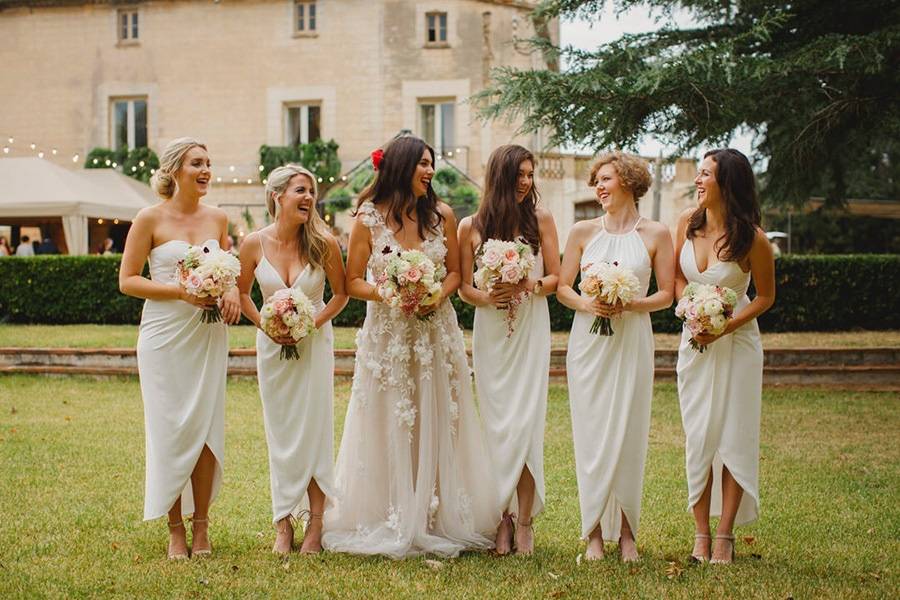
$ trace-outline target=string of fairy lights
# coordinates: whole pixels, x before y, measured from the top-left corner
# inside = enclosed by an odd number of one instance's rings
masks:
[[[49,158],[58,160],[69,155],[73,164],[79,164],[82,158],[82,153],[78,151],[70,152],[64,152],[56,145],[40,144],[32,142],[23,145],[15,135],[8,135],[2,148],[2,157],[32,156],[42,159]],[[216,183],[230,183],[234,185],[242,185],[267,184],[267,180],[262,174],[265,170],[264,165],[236,165],[232,164],[227,167],[228,176],[216,176]],[[122,167],[117,161],[110,159],[93,158],[93,165],[99,165],[101,160],[105,161],[104,166],[115,169]],[[142,160],[131,167],[132,172],[137,172],[138,168],[144,168],[147,164]],[[339,179],[330,175],[327,182],[334,183]],[[325,179],[319,175],[317,179],[319,183],[324,183]],[[338,178],[342,181],[347,181],[347,176],[343,175]],[[153,174],[156,170],[151,168],[149,173]],[[253,175],[247,176],[248,172]]]

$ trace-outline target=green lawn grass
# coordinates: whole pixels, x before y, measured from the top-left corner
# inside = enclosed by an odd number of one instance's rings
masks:
[[[22,325],[0,324],[0,347],[9,347],[132,348],[136,346],[137,327],[130,325]],[[860,348],[882,346],[900,347],[900,331],[891,330],[887,331],[772,333],[763,333],[764,347],[768,349],[781,348]],[[229,340],[232,348],[250,348],[255,346],[255,329],[251,326],[234,326],[229,328]],[[356,328],[335,327],[335,349],[354,349]],[[671,334],[655,334],[656,347],[660,349],[678,348],[679,336]],[[568,332],[552,332],[552,343],[554,348],[566,348]],[[471,341],[471,331],[466,331],[466,340]]]
[[[214,558],[173,564],[165,559],[166,528],[163,522],[142,523],[144,445],[142,406],[137,379],[0,375],[0,597],[108,597],[303,597],[586,598],[590,597],[701,598],[796,598],[897,597],[899,583],[897,561],[900,551],[900,443],[900,404],[895,394],[768,389],[764,390],[761,459],[761,520],[738,531],[737,563],[731,567],[689,566],[685,560],[692,546],[692,519],[686,511],[681,422],[673,385],[656,386],[639,545],[644,560],[635,566],[623,566],[612,549],[604,562],[577,565],[579,520],[566,387],[551,386],[546,436],[547,511],[536,521],[536,554],[528,558],[467,554],[433,570],[421,558],[402,561],[326,554],[283,561],[272,555],[268,471],[260,404],[254,379],[229,379],[227,403],[225,485],[211,512]],[[341,383],[336,390],[336,448],[349,394],[349,384]]]

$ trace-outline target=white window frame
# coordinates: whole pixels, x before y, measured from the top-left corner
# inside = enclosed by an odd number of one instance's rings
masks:
[[[445,11],[430,11],[425,13],[425,43],[429,46],[445,46],[449,45],[449,14]],[[431,28],[431,22],[432,18],[434,19],[435,35],[435,40],[428,39]],[[443,38],[440,36],[443,32]]]
[[[295,109],[300,109],[300,143],[305,144],[310,143],[309,136],[309,107],[315,107],[319,109],[319,139],[323,138],[322,134],[323,126],[323,109],[321,101],[305,101],[301,102],[288,102],[284,104],[283,116],[284,124],[284,136],[283,134],[284,145],[290,145],[292,142],[292,137],[290,129],[290,110]]]
[[[120,9],[116,11],[116,32],[118,43],[123,44],[135,44],[140,42],[140,26],[141,25],[140,12],[137,8],[128,8],[126,9]],[[127,19],[123,33],[122,18]]]
[[[292,11],[293,22],[292,29],[295,36],[317,36],[320,17],[320,12],[317,5],[317,0],[294,0]],[[300,19],[301,11],[303,14],[303,28],[300,27]],[[312,13],[312,23],[310,28],[310,16]]]
[[[458,143],[456,131],[458,118],[457,103],[456,98],[445,98],[429,99],[419,99],[417,103],[417,111],[418,125],[417,130],[423,139],[428,139],[428,137],[433,137],[434,143],[434,148],[437,153],[441,154],[448,149],[452,150]],[[448,105],[452,108],[453,114],[453,140],[446,144],[443,138],[443,112],[442,107]],[[434,129],[433,136],[428,136],[425,131],[419,131],[422,129],[423,111],[426,106],[434,107]]]
[[[127,102],[126,117],[126,130],[127,146],[129,151],[135,149],[136,139],[135,107],[134,105],[136,101],[142,101],[146,104],[145,117],[149,120],[149,114],[150,104],[147,96],[135,96],[131,97],[109,97],[109,145],[111,149],[117,150],[116,130],[115,123],[116,113],[115,108],[116,104],[123,102]],[[145,128],[147,139],[147,146],[149,146],[150,136],[149,123],[145,123]]]

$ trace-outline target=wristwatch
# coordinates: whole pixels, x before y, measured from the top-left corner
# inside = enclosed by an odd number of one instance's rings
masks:
[[[532,292],[534,295],[538,296],[542,295],[543,282],[542,279],[538,279],[534,285]]]

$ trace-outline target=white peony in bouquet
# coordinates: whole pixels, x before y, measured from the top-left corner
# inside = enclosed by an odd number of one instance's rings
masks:
[[[618,303],[624,305],[630,303],[640,291],[640,281],[631,269],[620,264],[616,261],[610,263],[604,261],[596,264],[590,263],[582,267],[582,278],[579,285],[580,291],[593,299],[598,297],[604,302],[611,305]],[[614,332],[611,327],[610,318],[597,316],[590,329],[590,333],[611,336]]]
[[[489,293],[499,283],[517,284],[528,276],[535,263],[535,257],[529,244],[522,240],[506,241],[495,239],[488,239],[482,246],[476,261],[478,268],[474,275],[474,280],[476,287]],[[520,293],[513,296],[506,310],[507,338],[513,333],[517,310],[524,298],[525,293]]]
[[[280,358],[290,360],[299,358],[299,352],[296,344],[315,332],[315,320],[313,304],[303,292],[297,289],[285,289],[276,291],[266,302],[260,310],[260,327],[268,335],[273,338],[281,338],[290,337],[296,342],[292,345],[283,345],[281,349]]]
[[[732,316],[737,300],[736,292],[730,288],[693,282],[685,287],[682,297],[676,306],[675,311],[676,316],[684,322],[690,331],[692,337],[690,341],[692,347],[701,353],[705,350],[705,346],[697,343],[693,337],[702,333],[718,335],[724,332],[728,321]]]
[[[446,269],[443,264],[437,266],[426,254],[418,250],[396,251],[388,260],[386,268],[376,281],[378,292],[388,305],[400,309],[407,318],[417,314],[419,307],[435,304],[440,298],[442,281],[446,275]],[[420,316],[420,319],[428,319],[430,315]]]
[[[209,297],[218,299],[231,289],[235,287],[240,270],[239,260],[233,255],[216,246],[205,245],[199,246],[192,246],[187,249],[184,257],[177,262],[175,275],[178,283],[188,294],[201,298]],[[210,323],[221,321],[221,314],[217,305],[204,309],[201,322]]]

